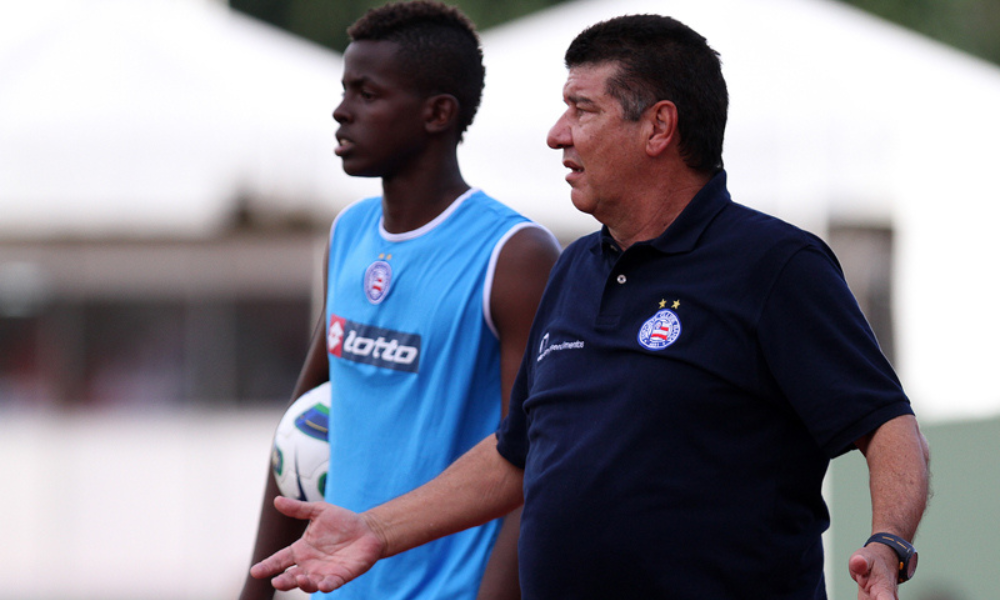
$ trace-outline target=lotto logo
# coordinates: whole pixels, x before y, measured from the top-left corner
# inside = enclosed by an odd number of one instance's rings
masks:
[[[396,331],[355,322],[333,315],[330,320],[327,335],[328,352],[331,356],[380,367],[410,372],[418,372],[421,343],[421,335]]]

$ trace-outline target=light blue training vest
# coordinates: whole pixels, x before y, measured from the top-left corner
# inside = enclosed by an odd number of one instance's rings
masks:
[[[505,240],[525,226],[538,226],[478,190],[469,190],[432,222],[408,234],[389,234],[383,229],[381,197],[365,199],[345,209],[334,222],[331,232],[326,310],[327,340],[332,396],[330,419],[330,462],[326,495],[327,501],[354,511],[366,510],[418,487],[444,470],[451,462],[495,430],[500,420],[499,345],[488,310],[494,264]],[[334,593],[315,597],[367,600],[424,599],[474,599],[500,523],[493,522],[380,561],[373,569]]]

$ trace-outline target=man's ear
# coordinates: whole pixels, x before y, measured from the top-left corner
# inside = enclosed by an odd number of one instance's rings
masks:
[[[425,125],[429,133],[440,133],[455,127],[458,118],[459,108],[459,102],[455,96],[448,94],[438,94],[428,98],[425,103]]]
[[[646,149],[647,155],[656,156],[660,154],[674,142],[679,142],[677,127],[678,123],[678,113],[676,105],[672,101],[662,100],[647,109],[646,117],[649,121],[650,127],[649,137],[647,138]]]

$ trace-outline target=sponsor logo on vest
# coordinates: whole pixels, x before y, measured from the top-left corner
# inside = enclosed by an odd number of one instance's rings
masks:
[[[562,342],[552,345],[549,333],[545,333],[539,345],[538,355],[535,362],[540,362],[552,352],[573,349],[583,349],[585,344],[580,340],[569,342]]]
[[[421,335],[407,333],[355,322],[333,315],[330,320],[327,335],[328,352],[331,356],[384,368],[415,373],[419,371],[419,360],[421,349]]]
[[[637,339],[642,346],[650,350],[662,350],[675,342],[681,333],[681,324],[677,315],[669,309],[661,309],[643,323],[638,333]]]
[[[392,279],[392,269],[389,263],[381,259],[374,262],[366,269],[364,277],[364,291],[367,298],[372,304],[379,304],[385,299],[389,292]]]

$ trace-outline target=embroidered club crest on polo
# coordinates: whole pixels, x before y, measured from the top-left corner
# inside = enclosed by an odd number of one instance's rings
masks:
[[[389,292],[392,279],[392,269],[388,262],[384,260],[377,260],[366,269],[364,277],[364,291],[367,298],[372,304],[380,304],[385,298]]]
[[[677,315],[669,309],[661,309],[650,318],[644,322],[640,329],[637,337],[638,341],[644,348],[655,351],[663,349],[673,344],[681,334],[681,324]]]

